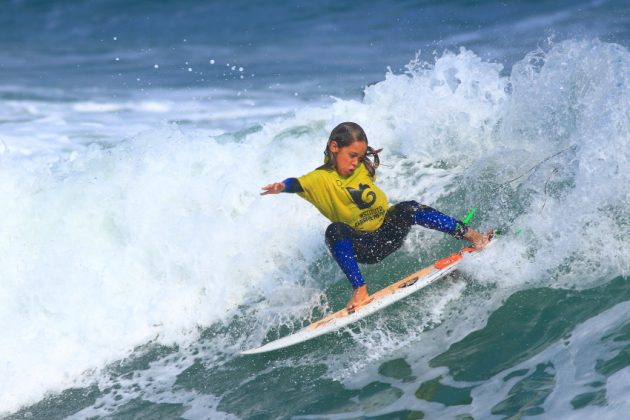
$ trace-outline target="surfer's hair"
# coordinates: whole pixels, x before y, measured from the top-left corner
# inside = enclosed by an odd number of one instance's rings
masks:
[[[382,149],[376,150],[369,146],[367,136],[362,127],[356,123],[352,122],[344,122],[339,124],[331,131],[324,153],[324,164],[317,169],[335,169],[336,166],[335,157],[330,150],[331,141],[335,141],[340,148],[346,147],[357,141],[365,142],[367,148],[366,155],[361,157],[361,161],[365,166],[371,176],[375,175],[376,170],[380,164],[380,160],[378,154]],[[373,160],[369,158],[373,155]]]

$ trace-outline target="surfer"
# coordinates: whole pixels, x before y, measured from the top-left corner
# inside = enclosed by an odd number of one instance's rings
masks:
[[[385,194],[375,183],[375,172],[380,162],[378,154],[382,149],[376,150],[369,146],[366,134],[358,124],[351,122],[344,122],[335,127],[330,134],[324,153],[324,164],[299,178],[291,178],[264,186],[261,195],[276,194],[283,192],[296,193],[314,205],[331,223],[325,232],[325,241],[334,258],[352,285],[353,293],[347,305],[347,309],[355,309],[371,300],[358,263],[375,264],[400,248],[412,225],[419,225],[449,234],[459,239],[467,239],[475,248],[483,248],[489,241],[491,231],[484,235],[470,228],[465,224],[428,206],[412,201],[406,201],[390,206]]]

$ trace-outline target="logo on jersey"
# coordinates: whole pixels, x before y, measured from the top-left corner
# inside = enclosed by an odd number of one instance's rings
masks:
[[[369,190],[369,186],[364,184],[359,184],[359,189],[356,189],[348,187],[346,188],[355,204],[362,210],[370,208],[376,201],[376,193],[372,191],[365,191]]]

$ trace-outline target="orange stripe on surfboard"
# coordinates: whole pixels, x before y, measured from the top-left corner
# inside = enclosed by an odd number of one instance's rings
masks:
[[[469,252],[468,253],[476,251],[476,249],[471,247],[467,247],[460,250],[460,251],[440,260],[439,260],[434,263],[434,267],[438,269],[443,269],[462,259],[465,252]]]

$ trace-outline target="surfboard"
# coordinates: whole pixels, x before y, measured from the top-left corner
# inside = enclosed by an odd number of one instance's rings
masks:
[[[241,352],[242,356],[269,352],[291,346],[337,330],[379,311],[396,302],[433,283],[456,269],[465,254],[475,254],[481,251],[468,246],[458,251],[376,292],[369,296],[373,299],[368,303],[353,310],[344,309],[329,315],[318,321],[314,322],[292,334],[267,343],[259,347],[247,350]]]

